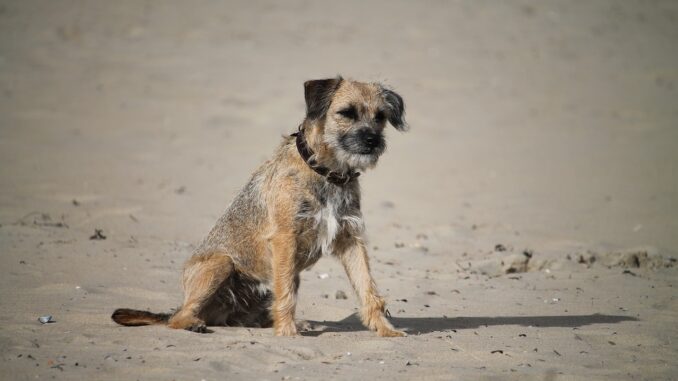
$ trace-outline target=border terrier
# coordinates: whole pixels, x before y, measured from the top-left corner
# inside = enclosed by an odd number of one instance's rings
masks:
[[[332,255],[340,260],[361,303],[360,317],[364,325],[381,336],[392,337],[405,335],[390,324],[385,315],[385,304],[370,273],[360,203],[359,172],[374,167],[386,147],[384,132],[387,121],[400,132],[408,129],[404,117],[404,102],[398,94],[378,83],[363,83],[338,77],[304,82],[306,116],[296,133],[284,138],[272,158],[259,167],[185,265],[183,272],[184,302],[177,312],[161,314],[129,309],[117,309],[111,318],[119,324],[129,326],[156,324],[203,333],[208,331],[206,326],[228,326],[273,327],[276,336],[292,336],[298,334],[294,318],[301,271],[315,264],[322,255]]]

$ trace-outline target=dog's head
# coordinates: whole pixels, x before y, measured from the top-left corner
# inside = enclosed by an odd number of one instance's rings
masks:
[[[381,154],[385,151],[386,145],[383,132],[387,122],[402,132],[408,128],[404,118],[404,102],[398,94],[380,84],[374,83],[364,83],[338,78],[305,81],[306,118],[305,126],[311,127],[316,152],[329,156],[333,156],[332,161],[344,168],[363,169],[373,167]]]

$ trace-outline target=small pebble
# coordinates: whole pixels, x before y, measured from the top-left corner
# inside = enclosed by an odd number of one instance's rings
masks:
[[[91,236],[88,238],[91,240],[104,240],[107,238],[104,234],[103,236],[103,230],[101,229],[95,229],[95,233]]]

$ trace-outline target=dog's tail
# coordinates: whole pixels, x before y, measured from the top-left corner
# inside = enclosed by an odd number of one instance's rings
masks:
[[[114,322],[124,326],[139,326],[159,324],[163,325],[167,323],[172,315],[168,313],[150,313],[152,312],[138,310],[121,308],[114,311],[111,317]]]

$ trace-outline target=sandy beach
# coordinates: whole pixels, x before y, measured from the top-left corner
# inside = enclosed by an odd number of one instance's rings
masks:
[[[0,1],[0,380],[276,380],[361,379],[398,380],[678,380],[678,94],[678,1],[377,1],[373,2],[247,1],[26,1]],[[205,335],[159,327],[119,327],[109,319],[114,308],[126,307],[165,312],[181,304],[181,267],[261,161],[268,159],[283,136],[294,132],[304,115],[303,81],[339,75],[365,81],[380,81],[396,89],[405,99],[410,132],[387,131],[388,149],[376,168],[360,176],[372,271],[396,326],[409,332],[406,338],[381,338],[363,328],[356,315],[359,304],[338,261],[325,257],[302,276],[297,313],[302,335],[291,338],[274,337],[271,329],[216,327]],[[50,314],[55,322],[41,324],[37,318]]]

